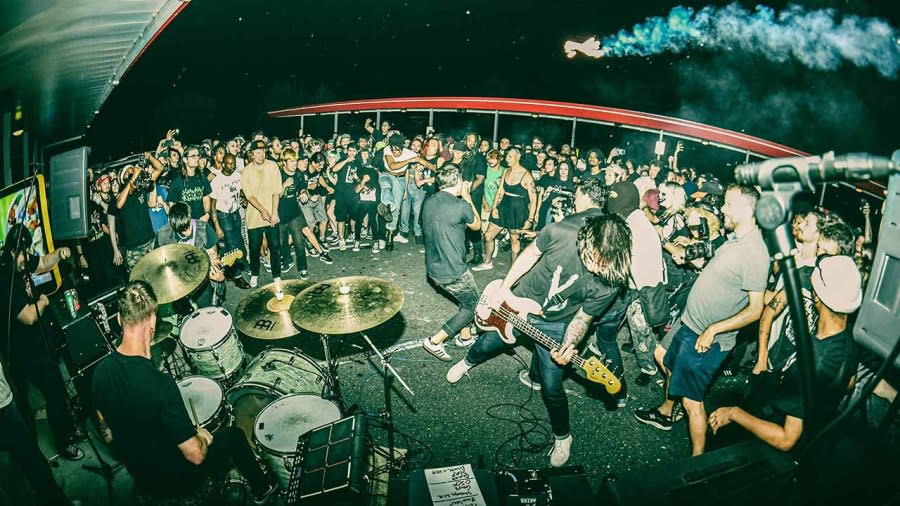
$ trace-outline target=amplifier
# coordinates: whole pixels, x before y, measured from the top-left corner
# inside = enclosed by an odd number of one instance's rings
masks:
[[[602,486],[601,494],[602,504],[619,505],[623,506],[652,504],[658,506],[689,504],[697,506],[726,504],[730,506],[741,505],[753,506],[784,503],[793,483],[796,467],[791,454],[779,451],[759,441],[748,441],[654,469],[635,470],[621,475],[607,477]]]

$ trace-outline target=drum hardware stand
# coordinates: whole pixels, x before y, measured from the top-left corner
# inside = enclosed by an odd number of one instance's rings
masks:
[[[341,413],[345,413],[345,406],[341,390],[339,378],[336,365],[331,353],[329,342],[329,336],[326,334],[320,334],[320,340],[322,345],[326,367],[326,391],[323,397],[336,402]]]
[[[89,444],[97,459],[98,465],[86,464],[82,464],[83,469],[98,475],[102,477],[106,482],[107,488],[108,500],[107,504],[111,506],[113,503],[113,488],[112,484],[116,473],[122,469],[123,465],[119,463],[111,465],[104,460],[100,452],[94,442],[89,429],[88,424],[83,421],[86,437]]]
[[[412,390],[390,363],[391,356],[382,354],[365,333],[361,333],[362,337],[379,358],[382,366],[381,374],[383,381],[384,399],[385,403],[384,408],[378,415],[378,419],[386,430],[388,442],[388,453],[387,457],[389,469],[391,473],[399,471],[406,457],[397,458],[395,454],[395,427],[393,422],[392,409],[392,400],[393,380],[396,378],[404,388],[411,396],[415,395]]]

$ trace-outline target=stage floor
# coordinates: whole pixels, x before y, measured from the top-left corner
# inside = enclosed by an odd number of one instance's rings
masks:
[[[406,298],[401,314],[367,333],[378,347],[393,350],[392,363],[416,394],[410,397],[395,381],[393,406],[396,428],[426,445],[412,444],[402,436],[396,443],[412,452],[412,467],[438,467],[463,463],[482,464],[490,470],[502,465],[523,468],[549,468],[547,453],[512,452],[518,447],[519,422],[531,412],[542,427],[528,436],[531,444],[549,443],[551,435],[540,395],[518,381],[520,362],[530,363],[531,349],[519,345],[512,351],[474,369],[455,386],[446,382],[445,375],[451,364],[436,360],[416,343],[433,334],[454,311],[456,306],[439,294],[426,281],[421,246],[400,243],[392,253],[333,251],[334,265],[326,265],[317,259],[309,258],[310,282],[341,276],[364,275],[389,279],[401,287]],[[569,465],[583,465],[595,493],[607,475],[664,464],[690,456],[686,422],[679,422],[671,432],[663,432],[636,422],[632,410],[659,404],[663,391],[653,383],[643,388],[630,381],[639,373],[632,354],[625,354],[629,391],[628,405],[625,409],[609,410],[602,399],[591,397],[583,384],[570,377],[565,384],[569,399],[574,444]],[[383,409],[384,401],[379,362],[369,360],[371,353],[358,334],[332,340],[346,403],[374,413]],[[61,461],[54,472],[69,496],[91,506],[107,504],[105,483],[101,478],[82,469],[82,464],[96,461],[87,444],[81,444],[88,456],[80,462]],[[720,377],[715,383],[707,405],[710,409],[733,401],[746,380],[745,375],[734,378]],[[321,344],[315,337],[300,337],[287,340],[263,342],[245,341],[247,351],[257,352],[263,344],[297,348],[315,358],[322,358]],[[114,478],[114,505],[133,505],[131,479],[123,469]],[[504,274],[509,265],[509,252],[500,252],[492,270],[474,273],[480,287]],[[10,468],[6,455],[0,453],[0,474],[15,484],[22,472]],[[45,419],[38,422],[42,448],[48,456],[53,454]],[[245,293],[229,283],[226,308],[233,310]],[[464,356],[465,351],[448,345],[448,351],[456,361]],[[30,504],[25,496],[13,495],[12,504]],[[387,444],[383,432],[373,432],[378,444]],[[259,284],[269,283],[271,276],[263,270]],[[282,277],[290,280],[299,276],[295,268]]]

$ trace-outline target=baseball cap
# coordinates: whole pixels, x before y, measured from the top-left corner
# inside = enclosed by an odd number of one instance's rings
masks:
[[[720,195],[724,195],[724,190],[722,186],[718,181],[713,180],[703,183],[698,190],[691,194],[691,198],[695,199],[704,198],[707,194]]]
[[[811,283],[814,290],[823,304],[836,313],[850,314],[858,309],[862,301],[861,275],[853,259],[848,256],[841,255],[820,257],[811,275]]]
[[[610,189],[610,193],[607,202],[607,209],[610,213],[614,213],[625,218],[640,207],[640,197],[637,187],[631,182],[624,181],[613,184]]]
[[[251,151],[259,149],[263,149],[263,150],[267,149],[267,145],[265,141],[264,141],[260,139],[258,140],[254,140],[249,143],[248,144],[248,150]]]

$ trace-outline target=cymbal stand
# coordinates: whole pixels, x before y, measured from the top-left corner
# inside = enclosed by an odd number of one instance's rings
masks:
[[[341,391],[340,382],[335,361],[331,353],[328,335],[323,333],[319,336],[323,350],[326,368],[326,390],[324,394],[324,398],[331,400],[337,403],[341,413],[344,413],[346,408]]]
[[[392,413],[392,400],[393,380],[396,378],[404,388],[411,396],[415,395],[412,390],[390,363],[391,356],[382,354],[379,349],[375,346],[366,334],[360,333],[369,346],[379,358],[382,366],[381,376],[383,380],[384,398],[385,403],[384,408],[379,414],[387,433],[388,445],[388,454],[387,456],[389,468],[392,473],[398,471],[401,467],[403,459],[397,459],[395,453],[395,430]]]

